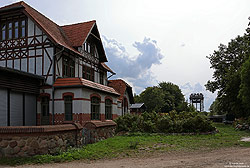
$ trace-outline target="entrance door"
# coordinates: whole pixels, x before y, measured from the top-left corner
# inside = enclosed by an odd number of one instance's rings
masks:
[[[47,125],[51,124],[49,122],[49,97],[42,97],[41,100],[41,125]]]

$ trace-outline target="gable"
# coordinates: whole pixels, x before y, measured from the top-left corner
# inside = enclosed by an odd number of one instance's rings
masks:
[[[78,47],[83,46],[85,42],[90,41],[91,41],[96,44],[96,46],[98,53],[100,57],[100,62],[107,62],[107,60],[104,49],[102,43],[100,35],[95,20],[91,21],[74,24],[61,26],[65,34],[73,47]]]

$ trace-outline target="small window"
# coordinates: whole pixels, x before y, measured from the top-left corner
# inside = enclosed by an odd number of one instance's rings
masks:
[[[124,98],[122,103],[123,109],[123,114],[121,115],[124,115],[128,113],[128,103],[127,98]]]
[[[87,52],[87,43],[84,43],[84,51]]]
[[[86,67],[86,79],[90,80],[91,78],[91,68],[90,67]]]
[[[73,119],[72,114],[72,96],[66,96],[64,97],[65,111],[65,120],[68,121],[72,121],[72,117]]]
[[[69,58],[70,57],[63,57],[63,77],[75,77],[75,64],[74,60]]]
[[[41,106],[42,116],[49,116],[49,97],[42,97],[41,100]]]
[[[94,81],[94,69],[90,67],[86,66],[83,66],[83,73],[82,77],[85,79],[89,80]]]
[[[100,84],[104,84],[104,73],[102,72],[100,72]]]
[[[6,38],[6,24],[3,24],[1,30],[2,36],[2,40],[5,40]]]
[[[17,20],[14,24],[14,38],[18,38],[19,25]]]
[[[12,23],[9,23],[8,26],[8,39],[12,39]]]
[[[97,97],[92,97],[91,100],[91,120],[100,120],[100,99]]]
[[[106,99],[105,102],[105,119],[107,120],[111,120],[112,118],[112,101],[110,99]]]
[[[87,43],[87,52],[90,53],[91,51],[91,47],[89,43]]]
[[[21,37],[25,37],[26,34],[25,29],[25,20],[22,20],[21,23]]]

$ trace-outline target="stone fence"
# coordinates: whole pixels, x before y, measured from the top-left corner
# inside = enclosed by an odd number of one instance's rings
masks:
[[[111,137],[114,136],[116,127],[116,123],[114,121],[110,120],[106,120],[105,122],[97,121],[92,121],[86,122],[83,126],[83,143],[85,144],[94,143]]]
[[[83,127],[77,123],[71,124],[58,125],[36,126],[16,126],[0,127],[0,157],[27,156],[31,156],[39,154],[54,154],[60,150],[64,150],[70,146],[77,147],[82,145],[83,139],[82,133]]]

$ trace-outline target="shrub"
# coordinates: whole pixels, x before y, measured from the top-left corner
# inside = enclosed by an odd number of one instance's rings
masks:
[[[207,132],[214,131],[215,129],[208,120],[205,115],[201,114],[197,112],[182,112],[178,113],[175,111],[171,111],[170,113],[164,114],[159,114],[155,112],[146,112],[141,115],[138,115],[128,114],[117,118],[115,121],[117,123],[117,127],[116,131],[118,132],[122,131],[129,132],[141,132],[152,133],[156,132],[161,133],[192,133]]]

